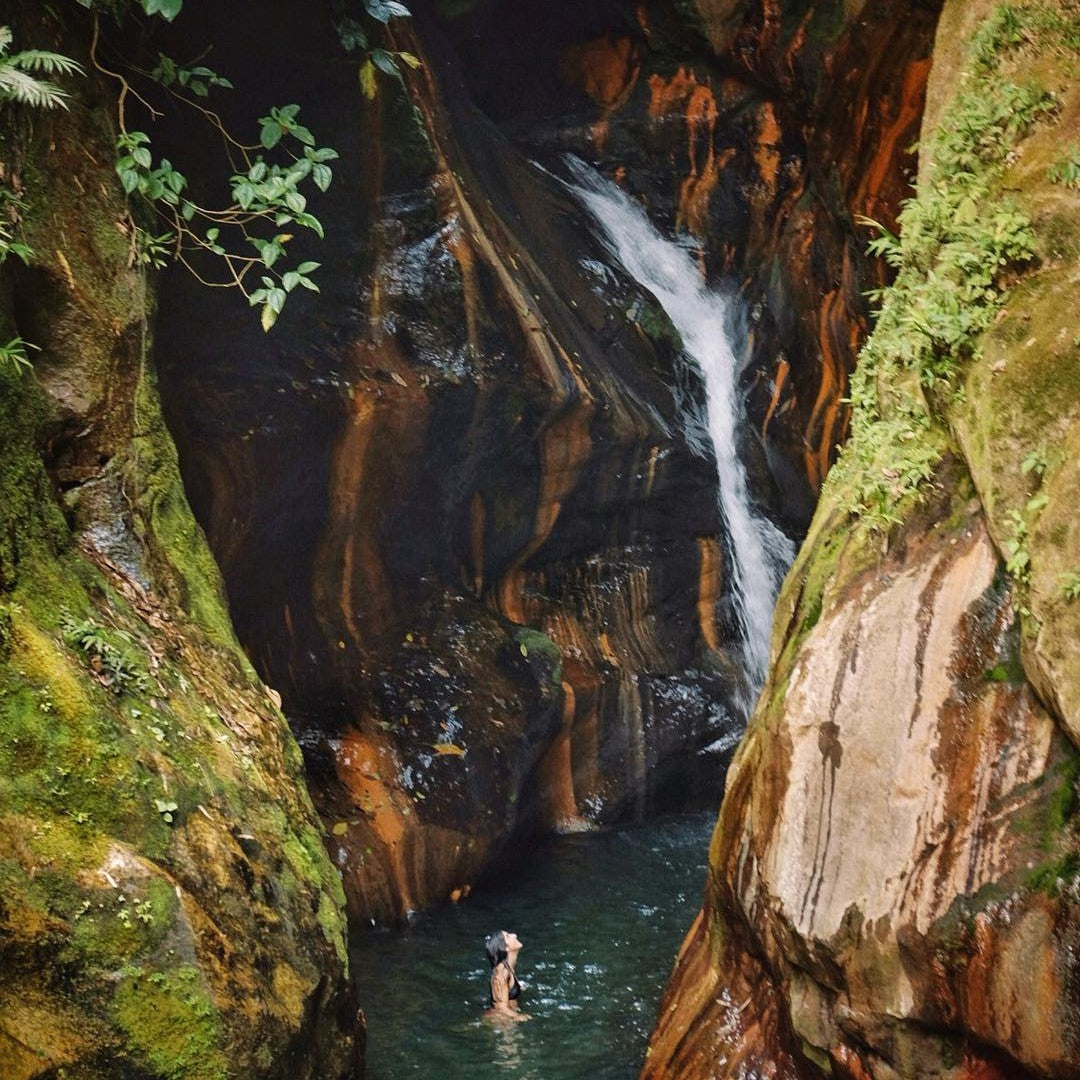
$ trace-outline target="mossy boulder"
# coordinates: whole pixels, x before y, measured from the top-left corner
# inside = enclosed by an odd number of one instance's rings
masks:
[[[270,691],[259,683],[233,637],[216,568],[186,503],[171,439],[162,421],[151,364],[152,292],[133,252],[133,223],[112,168],[111,87],[85,81],[67,111],[30,117],[9,106],[2,119],[4,179],[28,207],[15,228],[36,254],[28,267],[0,266],[0,328],[40,347],[32,374],[0,363],[0,1074],[7,1080],[50,1077],[222,1080],[226,1077],[341,1077],[353,1074],[356,1014],[346,976],[342,890],[304,786],[299,752]],[[25,46],[53,47],[61,30],[48,10],[26,4],[21,12]],[[79,43],[74,20],[63,47]]]

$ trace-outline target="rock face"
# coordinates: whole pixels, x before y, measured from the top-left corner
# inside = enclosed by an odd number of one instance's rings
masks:
[[[877,364],[875,381],[855,383],[864,417],[825,491],[806,544],[784,587],[775,624],[772,674],[732,767],[714,840],[704,911],[684,944],[663,1004],[642,1077],[1049,1077],[1080,1076],[1076,946],[1078,920],[1075,715],[1070,696],[1078,665],[1067,571],[1078,557],[1065,488],[1076,483],[1068,447],[1077,419],[1075,314],[1047,299],[1077,275],[1078,196],[1055,180],[1062,131],[1075,123],[1076,14],[1068,7],[1001,13],[988,4],[947,4],[938,34],[917,206],[905,214],[905,253],[924,251],[917,229],[943,229],[927,263],[905,254],[892,299],[859,365]],[[993,301],[986,333],[953,353],[904,351],[945,265],[968,243],[992,246],[991,232],[965,232],[965,184],[985,185],[984,220],[1031,228],[1025,275],[1005,256],[984,287]],[[912,422],[941,450],[920,500],[903,474]],[[982,139],[970,172],[935,170],[964,147],[964,123]],[[868,524],[869,490],[893,491],[889,521]],[[952,207],[944,225],[929,226],[929,206]],[[1054,97],[1021,88],[1020,77],[1037,79]],[[939,309],[930,333],[947,334],[948,316]],[[950,288],[963,290],[966,275],[953,272]]]
[[[38,345],[32,375],[0,362],[0,1075],[7,1080],[68,1076],[103,1078],[348,1077],[358,1068],[356,1009],[346,975],[344,898],[303,783],[301,756],[276,705],[232,637],[216,568],[188,507],[149,361],[151,297],[143,271],[132,267],[133,225],[112,165],[115,88],[89,80],[76,87],[70,110],[28,116],[5,104],[2,181],[26,203],[17,233],[35,252],[28,268],[10,256],[0,270],[0,325],[5,343],[18,335]],[[86,24],[24,3],[12,12],[18,48],[59,48],[86,63]]]
[[[713,463],[688,436],[686,395],[700,402],[700,387],[676,372],[677,338],[657,305],[616,272],[604,270],[584,217],[559,183],[527,163],[471,105],[459,85],[456,61],[421,21],[422,37],[405,43],[426,62],[404,95],[390,84],[368,111],[366,132],[381,132],[384,155],[366,166],[368,212],[360,326],[351,321],[323,345],[326,354],[295,358],[293,392],[250,425],[236,418],[238,386],[252,383],[252,365],[238,347],[225,373],[165,350],[169,391],[193,497],[224,569],[240,634],[265,677],[281,690],[308,754],[318,804],[333,829],[335,853],[357,918],[392,919],[467,887],[514,835],[626,818],[649,807],[686,804],[698,790],[715,790],[719,759],[694,756],[731,728],[722,703],[738,686],[730,661]],[[171,338],[171,318],[199,321],[167,298],[162,340]],[[272,468],[285,478],[272,488],[255,482]]]
[[[595,162],[648,204],[653,217],[698,238],[705,277],[741,290],[748,317],[742,386],[755,427],[745,444],[757,498],[794,533],[801,530],[846,415],[840,401],[875,271],[851,233],[850,214],[893,204],[919,114],[934,7],[906,19],[856,14],[836,24],[811,15],[797,40],[782,32],[791,70],[752,52],[756,13],[741,9],[740,49],[718,57],[702,32],[663,5],[583,3],[551,20],[549,4],[415,4],[415,26],[398,43],[424,60],[404,96],[388,83],[372,107],[344,82],[335,99],[355,102],[352,111],[310,102],[321,116],[348,115],[351,127],[326,138],[345,151],[338,178],[362,177],[361,197],[346,187],[328,212],[338,234],[365,238],[323,258],[341,321],[329,328],[287,314],[274,347],[207,319],[198,296],[167,291],[160,336],[167,400],[194,506],[223,569],[239,634],[263,676],[281,691],[303,747],[356,917],[386,919],[464,890],[512,840],[538,828],[577,828],[689,803],[719,789],[718,758],[698,752],[731,736],[739,677],[732,660],[733,621],[713,464],[695,440],[701,385],[679,365],[677,337],[655,302],[609,266],[583,212],[558,180],[566,150]],[[803,70],[803,47],[841,67],[854,53],[873,55],[873,75],[832,93]],[[277,12],[265,54],[309,31],[302,17]],[[295,69],[298,102],[325,76],[282,62],[274,70]]]

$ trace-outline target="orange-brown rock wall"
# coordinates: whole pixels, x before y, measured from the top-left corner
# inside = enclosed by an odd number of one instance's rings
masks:
[[[423,59],[404,90],[389,82],[349,120],[379,142],[379,154],[367,154],[361,138],[338,172],[357,187],[359,270],[346,259],[327,263],[328,288],[355,287],[332,334],[285,312],[277,354],[243,336],[202,345],[204,360],[167,357],[167,376],[193,497],[224,568],[240,636],[294,719],[354,917],[387,920],[468,890],[513,840],[540,830],[580,828],[715,796],[720,758],[697,753],[729,729],[724,704],[740,687],[728,655],[732,637],[711,461],[688,443],[676,377],[674,335],[656,304],[615,272],[603,271],[581,210],[470,105],[455,58],[419,11],[415,31],[398,43]],[[164,318],[178,319],[188,300],[180,296]]]

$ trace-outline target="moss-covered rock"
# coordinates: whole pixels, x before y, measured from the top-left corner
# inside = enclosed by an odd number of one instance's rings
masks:
[[[3,117],[3,181],[21,194],[27,208],[17,228],[36,255],[25,269],[10,260],[0,268],[0,322],[8,340],[16,334],[40,347],[32,375],[0,363],[0,1015],[0,1073],[6,1080],[61,1075],[83,1078],[339,1077],[352,1073],[355,1014],[346,978],[342,888],[322,846],[320,828],[304,788],[299,752],[270,693],[259,683],[233,637],[216,568],[184,498],[173,446],[160,414],[150,355],[151,290],[133,255],[133,224],[111,165],[110,86],[83,82],[68,112],[28,117],[9,106]],[[20,14],[27,45],[55,46],[55,16],[28,3]],[[78,44],[78,25],[72,21],[64,48]]]

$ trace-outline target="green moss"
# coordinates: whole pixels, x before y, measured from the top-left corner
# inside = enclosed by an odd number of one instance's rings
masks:
[[[1080,757],[1071,747],[1069,752],[1062,763],[1048,775],[1048,781],[1056,783],[1047,807],[1044,837],[1044,847],[1048,849],[1059,839],[1076,812],[1078,799],[1077,782],[1080,777]]]
[[[662,307],[654,301],[648,298],[632,309],[630,316],[633,321],[653,343],[673,352],[679,352],[683,346],[680,334]]]
[[[330,862],[318,832],[313,827],[289,821],[275,806],[271,813],[276,822],[276,830],[280,837],[282,849],[290,872],[283,876],[285,885],[292,890],[302,886],[319,891],[317,919],[326,939],[347,967],[345,907],[345,896],[340,877]]]
[[[167,973],[128,968],[118,986],[113,1001],[113,1008],[118,1023],[129,1039],[129,1047],[141,1067],[162,1080],[225,1080],[228,1074],[227,1062],[220,1046],[221,1032],[220,1018],[196,968],[184,966]]]
[[[141,538],[157,557],[159,576],[175,584],[178,604],[210,638],[233,657],[253,682],[255,678],[236,641],[228,615],[219,571],[184,494],[175,447],[162,418],[154,377],[144,364],[135,399],[135,428],[138,433],[131,443],[132,450],[127,471],[138,514]]]
[[[1006,661],[998,664],[986,671],[987,681],[1009,683],[1015,685],[1021,685],[1025,680],[1024,670],[1018,653]]]
[[[553,688],[559,688],[562,680],[562,657],[557,645],[547,634],[533,628],[521,627],[515,631],[514,639],[522,656],[527,660],[531,669],[541,683]]]
[[[1080,853],[1074,852],[1067,853],[1059,858],[1047,861],[1034,869],[1027,879],[1027,885],[1033,891],[1043,892],[1053,897],[1058,895],[1064,883],[1080,877]]]
[[[53,552],[61,547],[67,535],[66,524],[56,505],[51,483],[35,450],[35,439],[48,414],[41,394],[32,380],[15,375],[0,365],[0,526],[0,590],[11,589],[17,583],[19,565],[27,552],[44,549]]]
[[[326,939],[334,948],[343,966],[348,967],[348,957],[345,934],[346,928],[342,913],[342,906],[333,899],[324,891],[320,893],[317,919]]]
[[[842,0],[831,0],[831,2],[814,5],[807,32],[809,38],[826,45],[836,41],[848,26],[847,4]]]

